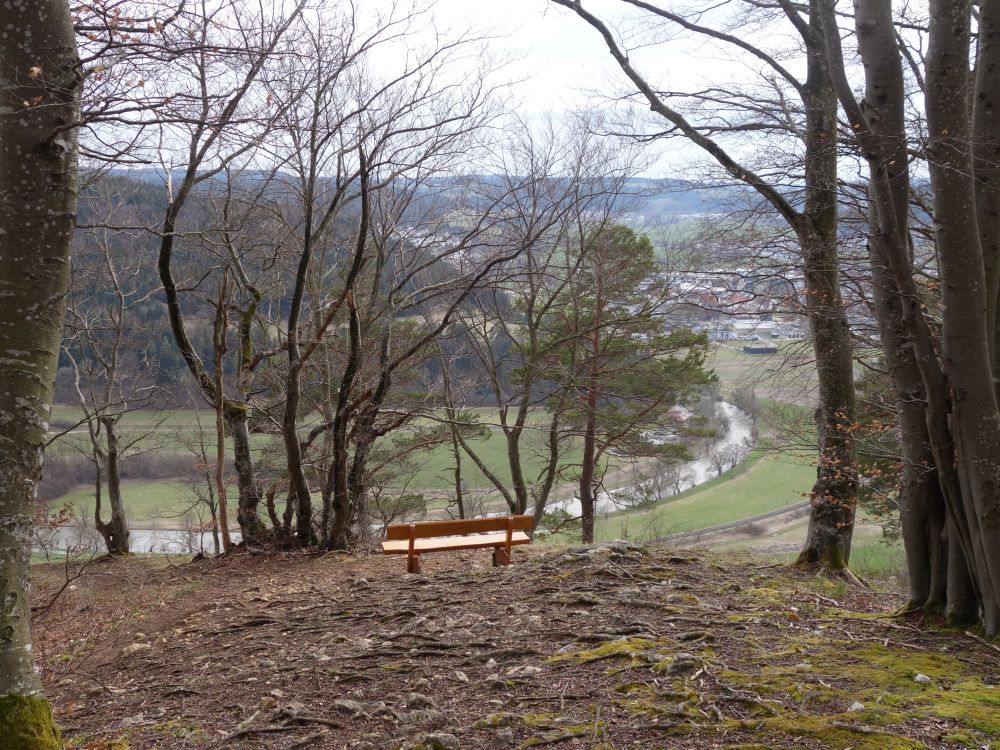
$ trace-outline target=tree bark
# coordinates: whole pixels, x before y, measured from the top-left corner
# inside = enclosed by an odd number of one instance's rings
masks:
[[[884,0],[864,0],[856,4],[856,24],[858,44],[866,72],[865,106],[873,137],[880,140],[880,147],[869,155],[873,158],[869,230],[871,237],[869,245],[874,307],[897,408],[903,458],[900,494],[901,527],[907,562],[909,596],[907,608],[941,613],[946,607],[949,558],[944,499],[927,422],[928,408],[927,390],[913,344],[902,291],[893,270],[894,249],[899,263],[910,247],[908,227],[910,191],[904,113],[905,92],[902,65],[893,29],[891,3]]]
[[[464,499],[463,478],[462,473],[462,449],[458,439],[459,427],[456,422],[458,414],[452,392],[449,368],[450,364],[439,343],[438,350],[438,359],[441,367],[444,393],[444,401],[451,439],[452,454],[454,462],[453,472],[455,493],[455,497],[459,519],[466,519]]]
[[[115,417],[106,416],[99,419],[104,429],[106,446],[104,458],[104,470],[107,480],[107,491],[111,517],[107,524],[102,520],[100,509],[100,493],[95,506],[95,526],[104,539],[109,555],[129,555],[129,530],[121,490],[119,463],[119,446]]]
[[[979,586],[985,631],[991,636],[1000,633],[1000,464],[995,460],[1000,438],[1000,422],[988,343],[987,291],[983,251],[980,240],[971,140],[968,57],[970,49],[972,8],[970,1],[931,1],[930,14],[926,102],[930,175],[935,202],[934,212],[943,308],[942,325],[942,363],[950,385],[953,433],[959,462],[957,466],[972,529],[973,576]]]
[[[589,389],[587,404],[589,408],[584,428],[584,439],[579,486],[579,493],[581,505],[581,539],[584,544],[591,544],[594,540],[595,516],[595,506],[594,479],[595,475],[596,391]]]
[[[1000,107],[1000,8],[996,2],[987,1],[980,5],[977,39],[978,43],[973,100],[973,156],[979,236],[982,249],[986,286],[987,344],[991,359],[996,387],[1000,390],[1000,352],[998,308],[1000,304],[1000,129],[995,118]]]
[[[854,437],[851,432],[855,414],[855,393],[853,373],[853,339],[841,297],[837,242],[838,219],[837,196],[837,96],[830,76],[817,0],[811,0],[809,27],[814,39],[807,40],[807,77],[802,94],[806,112],[805,149],[805,210],[797,232],[802,251],[807,300],[807,313],[813,337],[819,388],[817,480],[812,490],[812,507],[806,543],[797,560],[797,565],[840,570],[848,565],[857,499],[857,464]]]
[[[223,274],[223,279],[220,285],[213,331],[213,354],[214,376],[216,451],[215,482],[218,501],[218,512],[223,552],[228,552],[232,545],[229,527],[227,497],[225,482],[225,463],[226,457],[225,434],[224,359],[227,347],[228,314],[230,300],[228,272]]]
[[[582,540],[584,544],[593,544],[596,506],[595,490],[596,458],[597,451],[596,440],[598,399],[600,386],[600,361],[602,320],[604,311],[603,282],[604,274],[598,249],[594,263],[595,293],[592,324],[593,329],[590,336],[590,350],[587,363],[588,373],[585,389],[583,448],[579,489],[581,505]]]
[[[954,433],[956,425],[947,361],[942,358],[924,314],[920,291],[915,284],[908,235],[909,201],[902,62],[892,30],[892,9],[889,0],[865,0],[857,3],[856,23],[860,50],[866,71],[866,102],[858,104],[847,80],[836,27],[835,0],[824,0],[824,10],[827,39],[840,98],[870,168],[870,191],[873,199],[872,218],[873,280],[884,270],[892,278],[877,286],[893,297],[892,304],[881,309],[890,318],[881,324],[890,327],[885,343],[891,347],[896,340],[904,360],[896,363],[898,374],[910,379],[895,382],[904,435],[904,449],[929,442],[947,517],[944,537],[938,532],[939,514],[934,508],[917,509],[915,514],[904,513],[903,519],[909,557],[916,558],[915,575],[925,579],[928,553],[932,560],[929,581],[911,580],[911,600],[929,588],[926,608],[938,609],[944,587],[947,617],[959,623],[975,617],[982,590],[979,574],[983,555],[969,479],[962,471],[963,456]],[[968,39],[964,53],[951,49],[956,64],[951,84],[959,86],[955,92],[937,83],[937,92],[928,96],[928,107],[934,95],[953,96],[960,120],[969,118],[961,90],[969,75],[962,55],[968,53]],[[912,381],[912,363],[916,364],[923,386],[926,440],[916,434],[918,427],[902,423],[915,403],[919,404],[919,391]],[[936,16],[935,46],[949,48],[956,40],[944,41],[941,32],[961,37],[964,25]],[[979,294],[983,293],[984,268],[980,265]],[[894,354],[887,349],[891,372]],[[947,573],[940,569],[946,555]],[[968,279],[975,287],[977,280],[975,274]],[[954,314],[945,305],[945,318]],[[964,33],[970,28],[965,18]]]
[[[249,421],[250,411],[248,405],[228,400],[224,401],[224,415],[233,445],[233,456],[236,473],[239,498],[237,518],[244,544],[261,540],[267,534],[265,526],[259,515],[259,509],[262,498],[262,491],[255,473],[250,443]]]
[[[558,409],[553,415],[547,430],[547,440],[548,456],[541,484],[534,490],[534,509],[531,533],[533,535],[541,520],[547,506],[548,500],[558,474],[560,452],[560,437],[559,433],[560,415]]]
[[[0,383],[0,557],[0,736],[7,745],[24,750],[54,750],[62,746],[48,703],[44,700],[34,666],[30,632],[29,575],[32,518],[46,435],[68,285],[70,241],[75,219],[77,194],[77,127],[81,78],[72,22],[67,3],[56,0],[33,2],[7,2],[0,9],[0,132]]]

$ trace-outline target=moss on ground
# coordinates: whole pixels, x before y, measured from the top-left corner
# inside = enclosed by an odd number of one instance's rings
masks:
[[[853,714],[822,716],[795,715],[774,717],[758,720],[733,722],[732,726],[750,730],[764,738],[778,734],[791,737],[812,738],[831,750],[928,750],[926,745],[922,742],[861,724],[852,724]]]

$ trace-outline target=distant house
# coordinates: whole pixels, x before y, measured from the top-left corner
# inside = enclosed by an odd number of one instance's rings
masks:
[[[685,424],[692,418],[693,414],[689,409],[679,405],[673,407],[668,411],[667,416],[668,419],[676,423]]]

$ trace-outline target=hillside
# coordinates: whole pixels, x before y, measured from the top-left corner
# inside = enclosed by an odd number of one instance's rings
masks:
[[[401,559],[335,555],[251,558],[241,555],[176,565],[139,559],[92,563],[50,609],[36,613],[37,650],[69,747],[93,750],[208,748],[527,748],[801,748],[876,749],[985,747],[1000,737],[1000,649],[963,633],[891,618],[899,596],[858,590],[755,560],[614,544],[601,548],[527,549],[510,569],[491,570],[485,554],[428,555],[423,576],[405,576]],[[36,569],[36,602],[46,603],[66,581],[60,565]]]

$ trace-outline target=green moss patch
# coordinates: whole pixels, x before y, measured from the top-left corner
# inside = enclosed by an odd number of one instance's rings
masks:
[[[49,703],[41,697],[29,696],[7,695],[0,697],[0,750],[61,750],[62,744],[59,731],[55,724]]]

